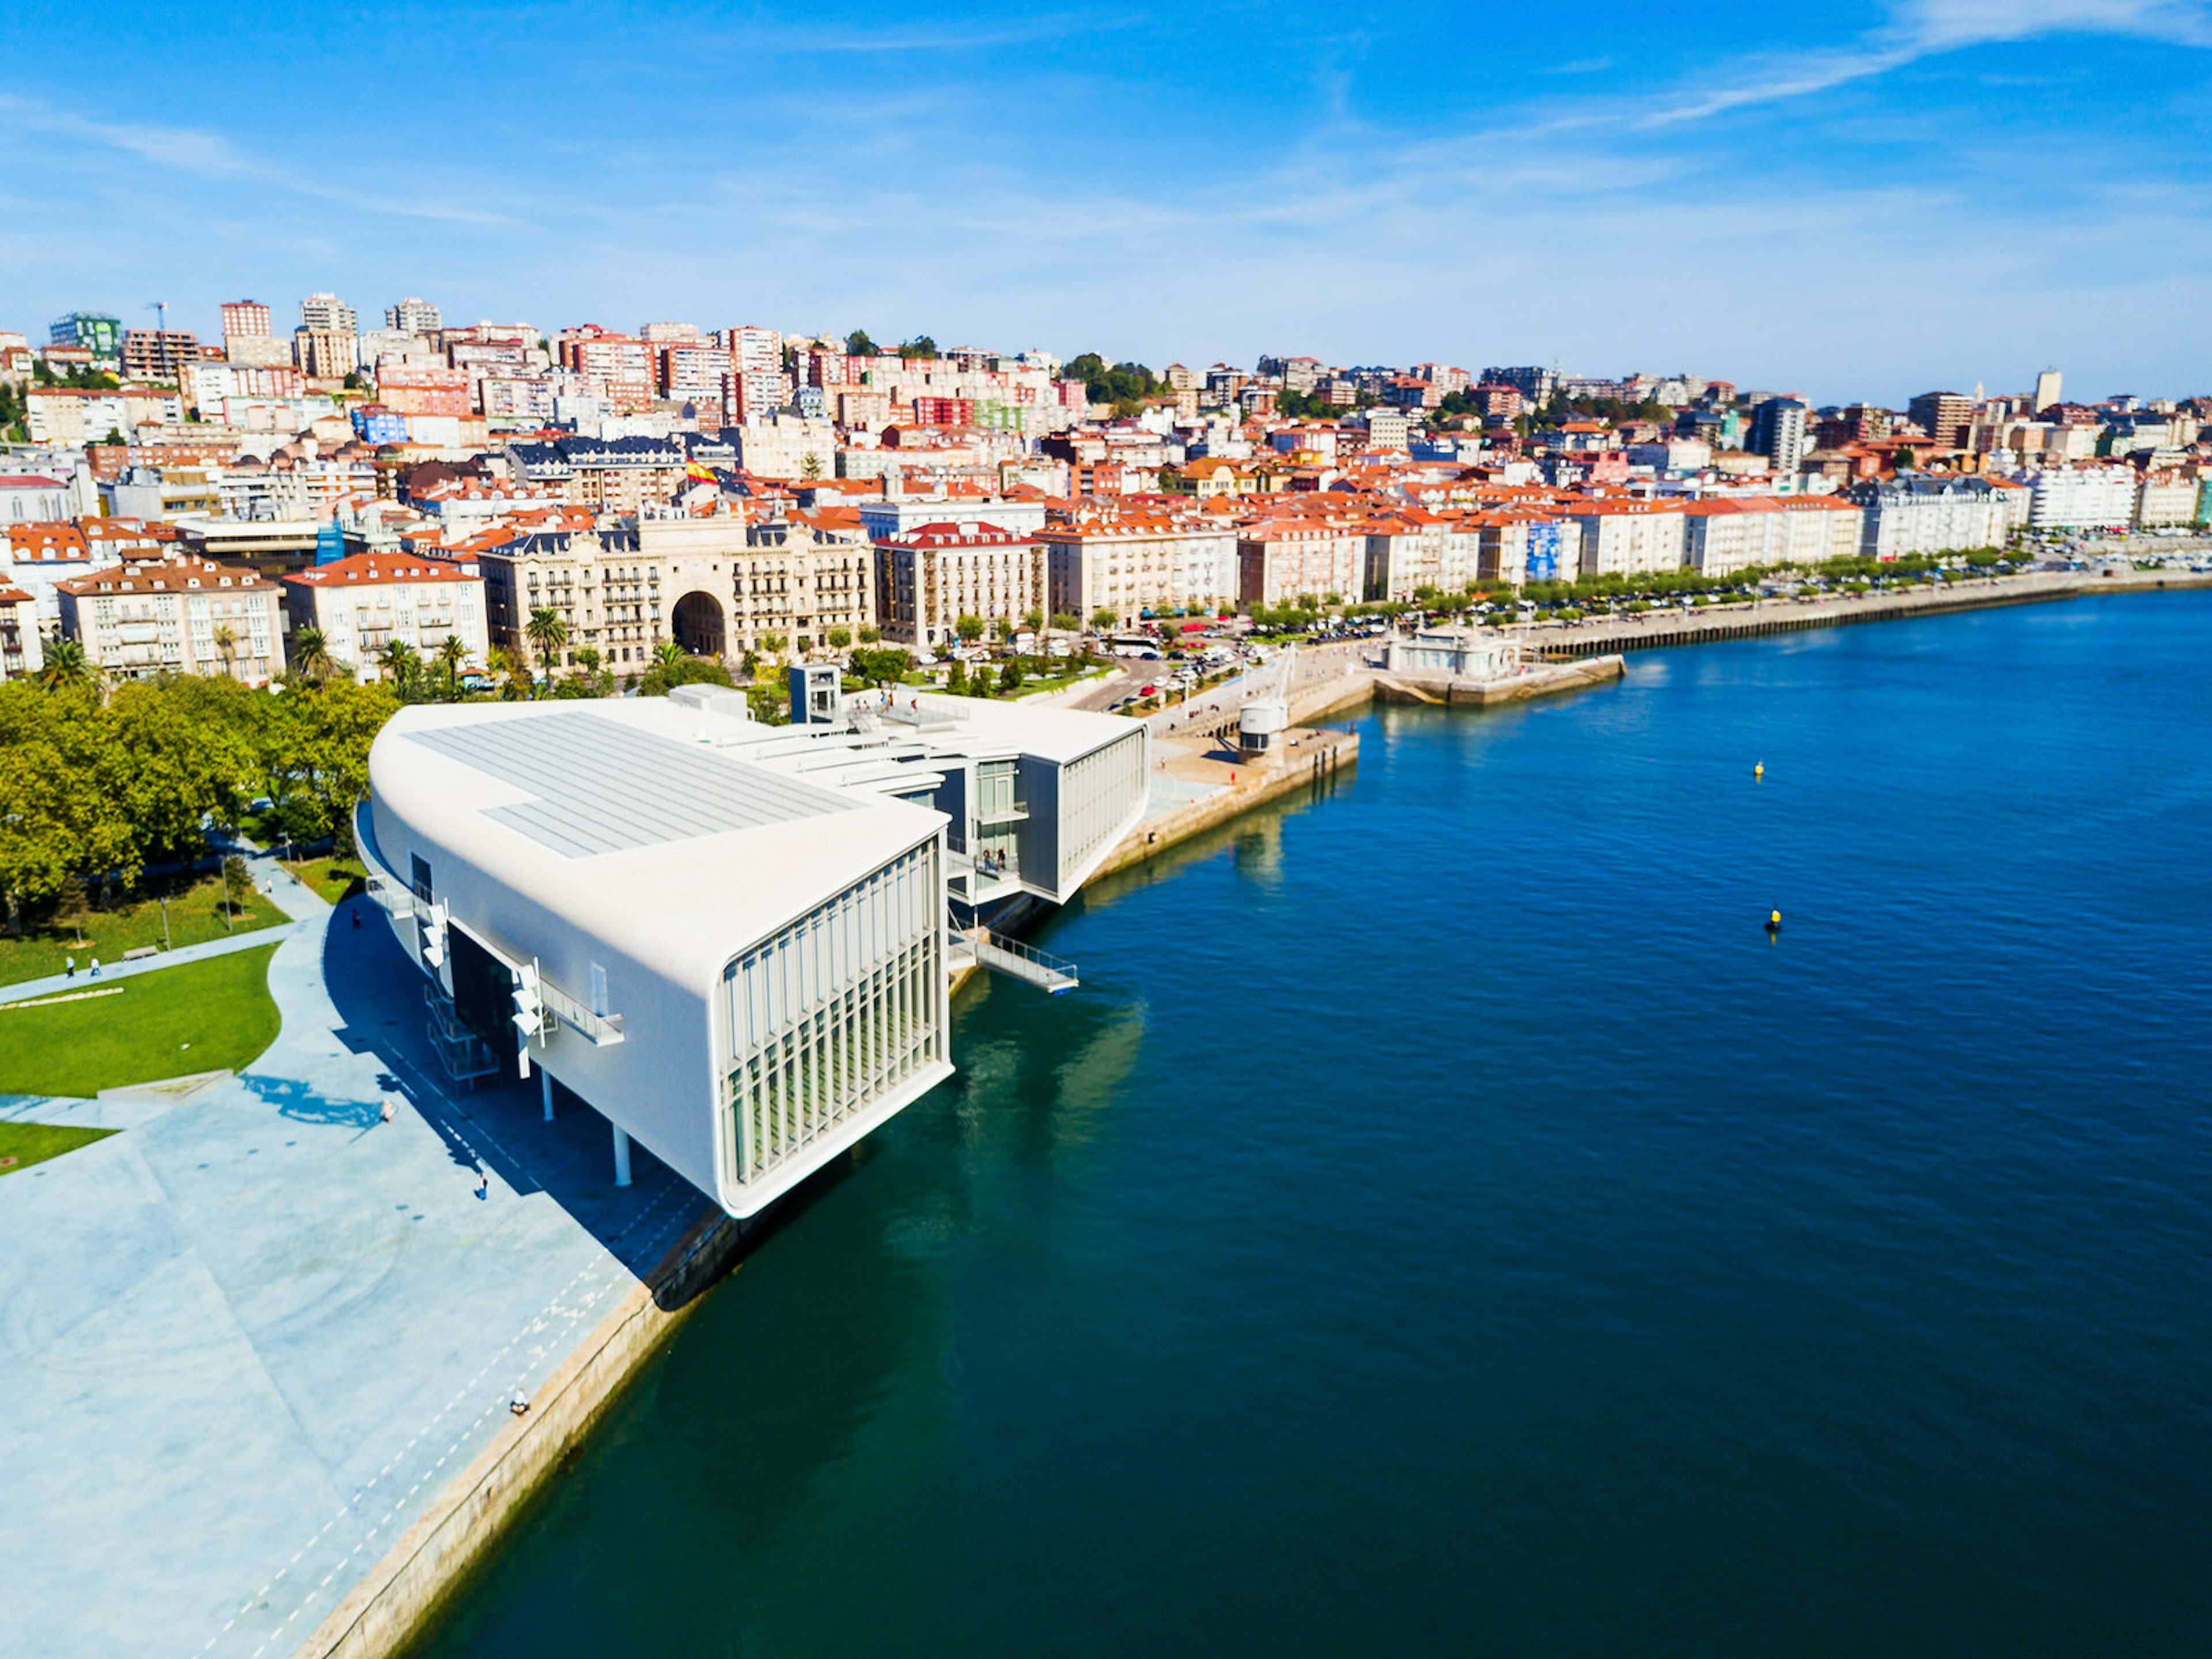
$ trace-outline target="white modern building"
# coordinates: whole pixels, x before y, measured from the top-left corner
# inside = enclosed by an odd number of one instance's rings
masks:
[[[948,971],[956,958],[1019,966],[1018,947],[954,922],[948,900],[1071,895],[1142,815],[1146,783],[1144,726],[1117,717],[979,704],[969,722],[912,697],[838,696],[834,681],[797,701],[807,725],[768,727],[747,718],[743,695],[702,685],[672,696],[576,703],[419,706],[402,710],[375,739],[356,830],[374,896],[424,976],[432,1038],[457,1082],[515,1067],[557,1080],[613,1124],[617,1181],[627,1180],[632,1137],[735,1217],[753,1215],[949,1075]]]
[[[2027,526],[2035,531],[2076,528],[2125,528],[2134,524],[2137,506],[2137,478],[2133,468],[2124,465],[2050,466],[2031,475],[2032,500]]]
[[[1845,494],[1863,509],[1860,556],[1886,562],[1904,556],[1971,550],[2004,545],[2012,528],[2006,489],[1996,481],[1977,476],[1917,475],[1857,485]],[[2133,513],[2131,492],[2125,511]]]

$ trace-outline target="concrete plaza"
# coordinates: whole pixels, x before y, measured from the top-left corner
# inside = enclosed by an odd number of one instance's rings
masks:
[[[0,1117],[115,1127],[123,1133],[0,1179],[0,1559],[9,1569],[6,1651],[45,1657],[289,1654],[507,1421],[513,1393],[530,1394],[700,1217],[705,1200],[638,1147],[632,1187],[614,1188],[608,1124],[565,1094],[544,1124],[535,1081],[451,1095],[426,1042],[420,979],[373,910],[354,926],[355,898],[336,911],[278,872],[273,895],[298,924],[259,936],[282,939],[270,979],[283,1020],[279,1039],[243,1074],[185,1098],[0,1102]]]

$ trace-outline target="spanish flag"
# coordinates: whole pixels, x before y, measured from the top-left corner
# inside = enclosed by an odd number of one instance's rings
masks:
[[[685,468],[685,477],[690,480],[710,483],[717,482],[716,476],[713,471],[699,460],[689,459]]]

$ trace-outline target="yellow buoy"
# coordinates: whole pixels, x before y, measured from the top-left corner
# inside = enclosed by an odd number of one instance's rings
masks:
[[[1781,923],[1781,915],[1778,908],[1771,912],[1770,918],[1766,925],[1766,930],[1771,933],[1778,933]]]
[[[1763,778],[1764,769],[1763,761],[1756,763],[1754,769],[1754,778]]]

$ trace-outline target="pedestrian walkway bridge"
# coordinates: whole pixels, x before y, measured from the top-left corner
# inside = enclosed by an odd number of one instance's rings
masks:
[[[1079,985],[1075,964],[981,926],[954,931],[956,948],[963,940],[977,966],[1037,986],[1053,995],[1073,990]]]

